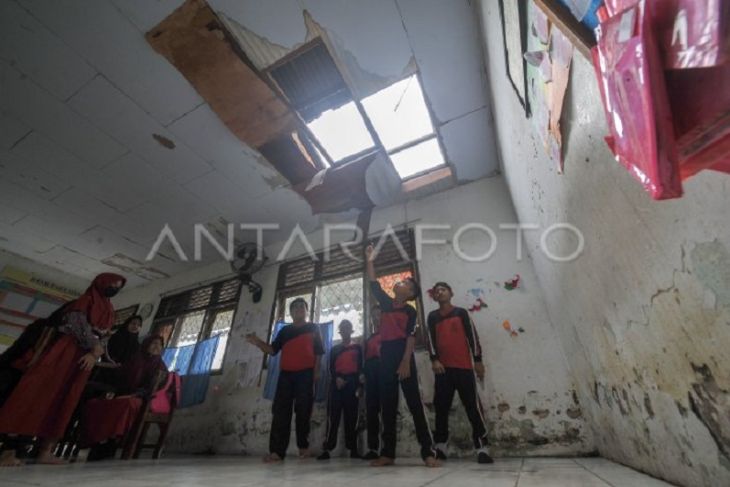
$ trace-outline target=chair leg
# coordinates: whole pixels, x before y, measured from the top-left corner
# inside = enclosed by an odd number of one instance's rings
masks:
[[[157,443],[155,449],[153,453],[153,459],[160,459],[162,449],[166,438],[169,427],[169,423],[164,423],[162,424],[158,424],[159,431],[159,435]]]
[[[146,438],[150,423],[144,423],[141,433],[138,439],[135,444],[134,452],[132,458],[134,459],[138,459]]]

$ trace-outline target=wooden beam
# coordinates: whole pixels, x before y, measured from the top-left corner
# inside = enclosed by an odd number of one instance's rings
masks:
[[[596,40],[594,34],[589,28],[578,21],[572,14],[569,9],[557,0],[534,0],[536,5],[547,15],[550,22],[554,24],[587,59],[592,60],[591,50],[596,44]]]

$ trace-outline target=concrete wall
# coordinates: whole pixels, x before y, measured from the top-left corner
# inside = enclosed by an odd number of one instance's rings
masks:
[[[530,258],[517,262],[515,231],[499,230],[499,223],[515,223],[516,218],[503,178],[497,177],[482,180],[410,203],[376,210],[370,227],[374,231],[405,222],[454,225],[451,231],[426,231],[425,239],[446,239],[447,244],[426,246],[419,266],[424,288],[438,280],[448,280],[456,291],[455,304],[469,307],[475,299],[467,290],[482,289],[489,309],[472,313],[485,350],[487,379],[479,391],[487,412],[491,438],[497,454],[555,455],[589,453],[593,448],[591,433],[585,426],[580,402],[567,372],[567,364],[546,311]],[[253,305],[247,292],[242,296],[222,374],[213,378],[205,404],[177,412],[167,448],[174,451],[197,452],[207,451],[258,454],[267,451],[271,403],[261,398],[262,390],[257,383],[262,361],[260,353],[244,341],[245,333],[252,331],[266,337],[278,267],[269,266],[255,276],[265,289],[262,302]],[[489,225],[497,236],[496,251],[490,259],[481,263],[463,262],[455,253],[451,242],[459,225],[473,222]],[[456,400],[452,423],[451,446],[455,454],[470,454],[470,430],[461,406]],[[418,351],[417,358],[423,400],[432,416],[433,377],[426,352]],[[403,405],[403,419],[399,423],[399,454],[417,456],[418,452],[410,418]],[[483,254],[489,246],[489,237],[473,229],[458,238],[463,251],[470,255]],[[315,407],[311,439],[314,449],[321,445],[325,422],[324,407]],[[522,275],[521,287],[513,291],[504,290],[503,283],[515,274]],[[515,330],[523,329],[514,338],[501,325],[508,319]],[[321,248],[321,235],[311,235],[314,249]],[[428,299],[424,304],[427,312],[436,307]],[[154,294],[141,288],[134,292]],[[276,256],[276,249],[269,249],[269,255]]]
[[[540,235],[529,231],[526,238],[550,316],[567,356],[586,419],[593,428],[596,445],[601,455],[681,485],[730,486],[730,356],[727,351],[730,340],[730,176],[706,172],[686,182],[684,198],[662,202],[652,201],[633,178],[613,160],[603,141],[607,129],[592,66],[580,54],[576,54],[563,119],[566,155],[564,176],[555,172],[556,163],[546,157],[533,126],[526,118],[506,77],[502,35],[497,1],[482,0],[477,7],[483,24],[483,39],[504,173],[521,223],[535,222],[545,227],[562,220],[577,226],[587,239],[584,254],[572,263],[556,264],[535,251]],[[556,252],[570,253],[575,247],[564,235],[552,242]]]

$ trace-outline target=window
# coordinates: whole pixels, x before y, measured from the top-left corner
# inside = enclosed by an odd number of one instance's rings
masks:
[[[334,322],[336,327],[343,320],[348,319],[353,324],[353,339],[363,336],[364,313],[363,308],[363,277],[360,273],[336,282],[320,284],[317,288],[317,295],[315,314],[315,321],[319,323]],[[339,335],[335,334],[335,340],[339,340]]]
[[[139,305],[134,305],[132,306],[126,307],[115,311],[115,316],[114,327],[117,327],[123,324],[127,319],[136,314],[138,309]]]
[[[389,158],[402,180],[413,178],[447,165],[425,99],[418,74],[414,74],[360,100],[355,99],[323,42],[317,39],[268,70],[270,76],[294,109],[300,114],[317,143],[313,144],[315,153],[323,166],[346,163],[377,151]]]
[[[242,286],[240,279],[232,279],[212,284],[164,298],[161,302],[153,326],[153,330],[165,338],[167,347],[182,347],[195,344],[201,341],[219,335],[219,339],[212,365],[212,371],[221,371],[228,340]]]
[[[374,147],[373,140],[354,102],[351,102],[338,108],[325,111],[306,125],[320,142],[333,160],[340,161],[352,155],[361,153]]]
[[[280,266],[274,315],[275,321],[280,320],[290,321],[288,310],[289,304],[296,298],[304,298],[310,305],[310,320],[321,324],[332,320],[336,327],[342,319],[347,319],[353,323],[353,339],[369,335],[369,330],[365,325],[369,317],[370,300],[367,282],[362,261],[351,260],[339,247],[330,249],[330,258],[325,262],[324,252],[319,253],[317,262],[307,257],[287,262]],[[396,281],[417,274],[414,258],[413,236],[409,230],[396,231],[395,235],[407,255],[405,260],[392,239],[388,238],[377,255],[375,265],[379,275],[378,279],[384,289],[389,290]],[[419,327],[417,333],[417,346],[421,347],[425,344],[422,327]],[[411,303],[419,312],[419,323],[422,323],[422,307],[420,299]],[[335,341],[339,340],[339,335],[335,332]]]
[[[445,162],[425,101],[418,75],[413,75],[362,100],[363,106],[398,173],[403,180],[443,166]]]

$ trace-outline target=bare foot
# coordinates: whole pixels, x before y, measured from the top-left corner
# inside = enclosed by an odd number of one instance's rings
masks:
[[[435,457],[434,456],[430,456],[424,459],[424,461],[425,465],[430,468],[437,468],[441,466],[441,462]]]
[[[56,457],[50,453],[43,453],[39,454],[35,463],[41,465],[64,465],[68,463],[67,461],[61,458]]]
[[[299,452],[299,458],[301,459],[305,459],[311,457],[311,454],[309,449],[300,449]]]
[[[370,462],[370,466],[377,467],[381,467],[394,465],[394,459],[392,458],[382,456]]]
[[[5,450],[0,455],[0,467],[15,467],[24,465],[24,462],[17,458],[14,450]]]
[[[263,463],[270,464],[281,462],[284,460],[275,453],[269,453],[269,454],[263,457]]]

